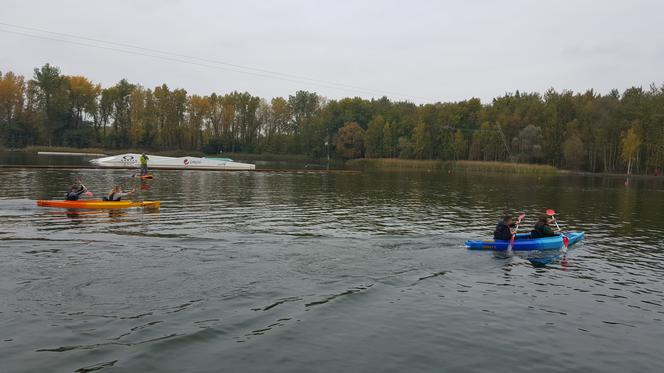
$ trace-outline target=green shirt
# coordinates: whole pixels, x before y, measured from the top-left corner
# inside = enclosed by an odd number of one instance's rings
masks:
[[[536,225],[531,233],[531,237],[536,238],[555,236],[556,234],[550,226],[546,225]]]

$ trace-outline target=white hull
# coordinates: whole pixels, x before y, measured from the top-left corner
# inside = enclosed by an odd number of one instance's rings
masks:
[[[181,169],[204,170],[255,170],[255,165],[246,163],[235,162],[228,158],[211,158],[189,157],[168,157],[148,155],[148,168],[153,169]],[[132,153],[118,155],[94,159],[89,162],[98,167],[117,168],[140,168],[140,164],[139,159],[141,155]]]

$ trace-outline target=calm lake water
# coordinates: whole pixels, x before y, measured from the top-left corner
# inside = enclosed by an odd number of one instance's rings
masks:
[[[127,170],[0,170],[0,371],[5,372],[157,372],[453,372],[658,372],[664,370],[664,184],[659,180],[635,181],[627,188],[621,179],[582,177],[531,177],[382,172],[359,174],[155,171],[155,179],[143,184],[130,178]],[[522,256],[505,257],[463,249],[463,240],[489,236],[501,212],[508,208],[528,211],[527,226],[545,208],[555,208],[564,227],[587,231],[586,240],[549,265],[536,266]],[[76,213],[36,207],[34,199],[61,196],[75,175],[99,196],[117,183],[140,190],[137,199],[162,201],[159,212],[137,210]]]

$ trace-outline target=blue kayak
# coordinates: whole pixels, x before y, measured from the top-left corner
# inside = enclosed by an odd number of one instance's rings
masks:
[[[518,234],[514,242],[512,250],[517,251],[555,250],[563,249],[563,240],[561,235],[541,238],[531,238],[527,232],[523,234]],[[469,249],[478,250],[489,250],[506,251],[510,242],[506,240],[492,240],[469,240],[465,242],[465,246]],[[571,246],[584,238],[584,232],[567,232],[563,233],[569,238],[568,246]]]

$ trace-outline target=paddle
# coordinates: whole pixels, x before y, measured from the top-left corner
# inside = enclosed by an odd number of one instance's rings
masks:
[[[525,213],[521,213],[518,218],[516,226],[514,232],[511,237],[508,246],[508,252],[511,252],[516,236],[516,234],[518,230],[520,224],[525,217]]]
[[[87,190],[87,187],[85,185],[81,184],[81,186],[87,191],[84,194],[88,197],[93,197],[93,193],[91,191]]]
[[[546,209],[546,214],[552,217],[553,217],[555,225],[562,236],[563,242],[564,248],[563,246],[563,251],[566,252],[568,247],[569,242],[569,238],[563,233],[555,217],[556,212],[552,209]]]

